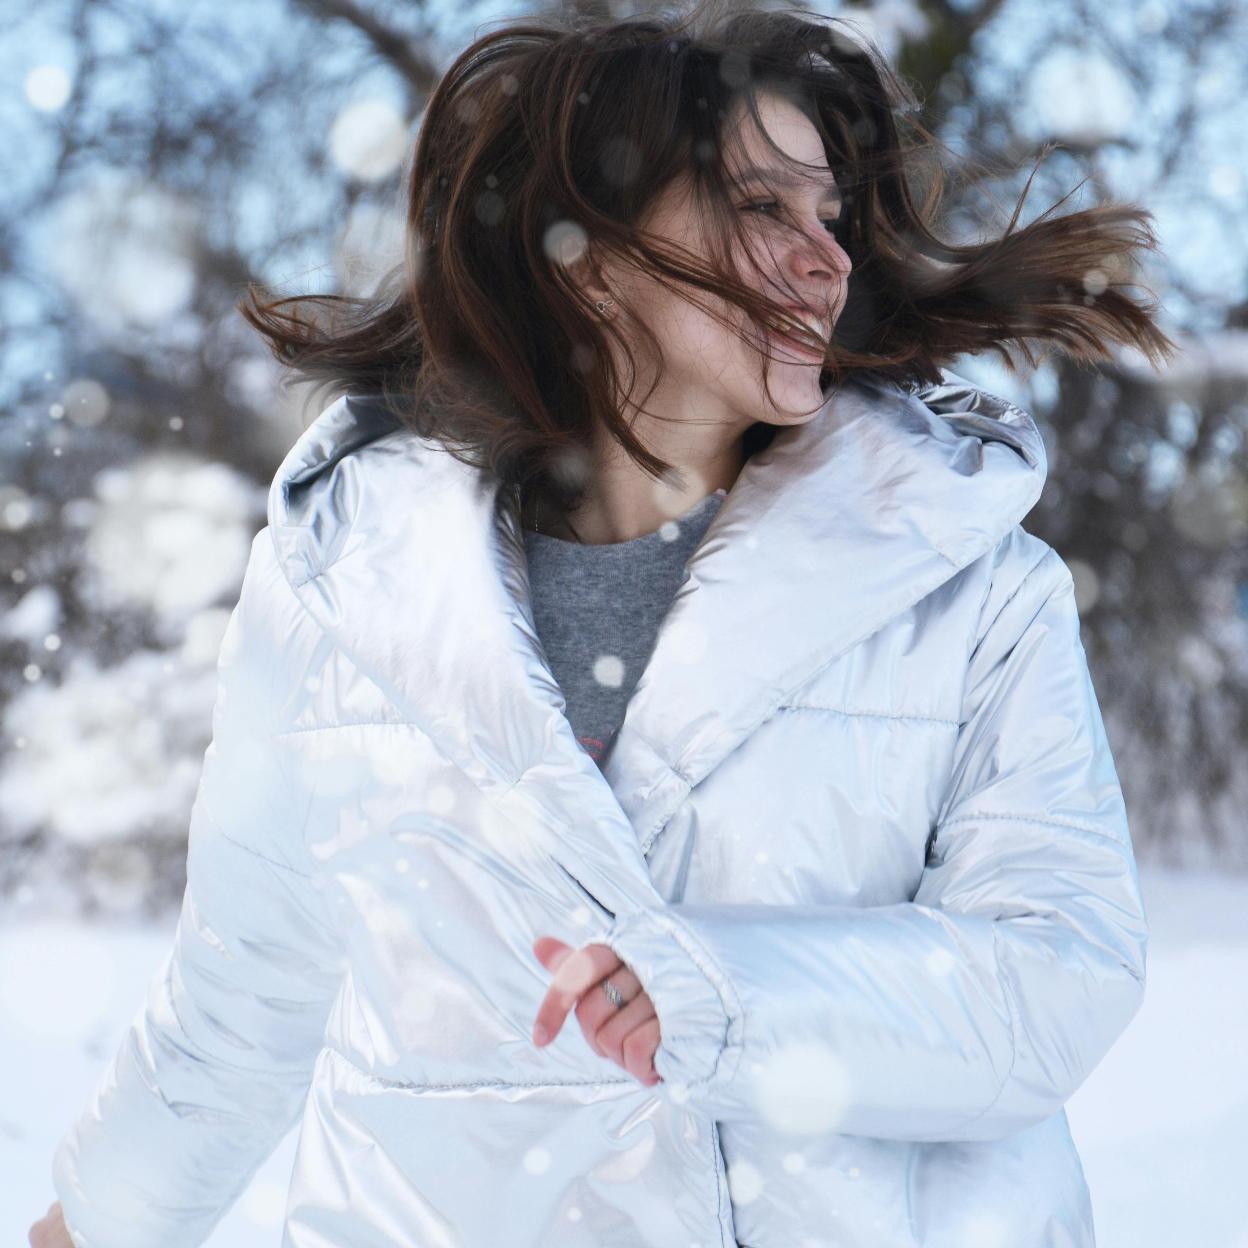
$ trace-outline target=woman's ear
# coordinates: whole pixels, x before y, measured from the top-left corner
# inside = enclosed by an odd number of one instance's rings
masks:
[[[616,297],[610,267],[593,242],[588,242],[579,255],[563,264],[566,277],[590,300],[596,302]]]
[[[575,272],[571,275],[584,294],[595,303],[614,297],[611,287],[600,266],[588,262],[586,258],[581,258],[575,267]]]

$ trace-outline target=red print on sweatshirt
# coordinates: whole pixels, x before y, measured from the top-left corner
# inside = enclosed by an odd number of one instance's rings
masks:
[[[577,738],[578,741],[586,751],[596,762],[600,758],[605,744],[600,740],[596,738],[586,736]]]

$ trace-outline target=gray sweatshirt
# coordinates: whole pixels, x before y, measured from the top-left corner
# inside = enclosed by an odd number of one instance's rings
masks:
[[[566,698],[566,714],[582,747],[598,762],[623,717],[625,708],[650,655],[660,625],[676,593],[686,578],[685,564],[701,540],[727,493],[720,489],[702,499],[687,512],[649,534],[620,543],[586,544],[523,530],[535,627],[553,673]]]

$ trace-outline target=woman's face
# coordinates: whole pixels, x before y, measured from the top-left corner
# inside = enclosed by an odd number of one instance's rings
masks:
[[[788,156],[813,168],[786,169],[756,129],[743,103],[728,124],[738,127],[729,171],[744,189],[735,196],[737,211],[746,214],[755,256],[732,254],[740,280],[781,305],[803,304],[819,311],[825,341],[845,304],[851,261],[830,232],[841,209],[840,195],[828,166],[819,132],[801,110],[777,94],[759,93],[758,111],[772,141]],[[824,401],[819,381],[823,356],[782,340],[770,340],[772,402],[768,401],[760,369],[759,329],[750,325],[742,310],[705,294],[699,295],[745,332],[748,342],[646,274],[631,268],[610,278],[662,344],[665,356],[664,376],[645,407],[663,416],[711,421],[741,432],[757,421],[778,425],[806,423]],[[685,184],[662,198],[643,223],[643,228],[702,256],[708,256],[702,220]],[[799,232],[782,231],[773,221],[784,208]],[[763,176],[746,177],[751,167],[764,171]],[[640,358],[645,344],[629,342]]]

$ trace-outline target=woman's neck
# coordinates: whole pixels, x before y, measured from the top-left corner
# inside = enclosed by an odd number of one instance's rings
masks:
[[[680,475],[669,484],[657,482],[629,460],[625,465],[617,457],[610,467],[595,474],[579,506],[571,513],[553,514],[550,502],[533,500],[526,526],[540,533],[588,544],[610,544],[624,542],[656,531],[666,522],[682,515],[718,489],[731,490],[745,462],[745,454],[739,440],[715,456],[697,464],[673,463]]]

